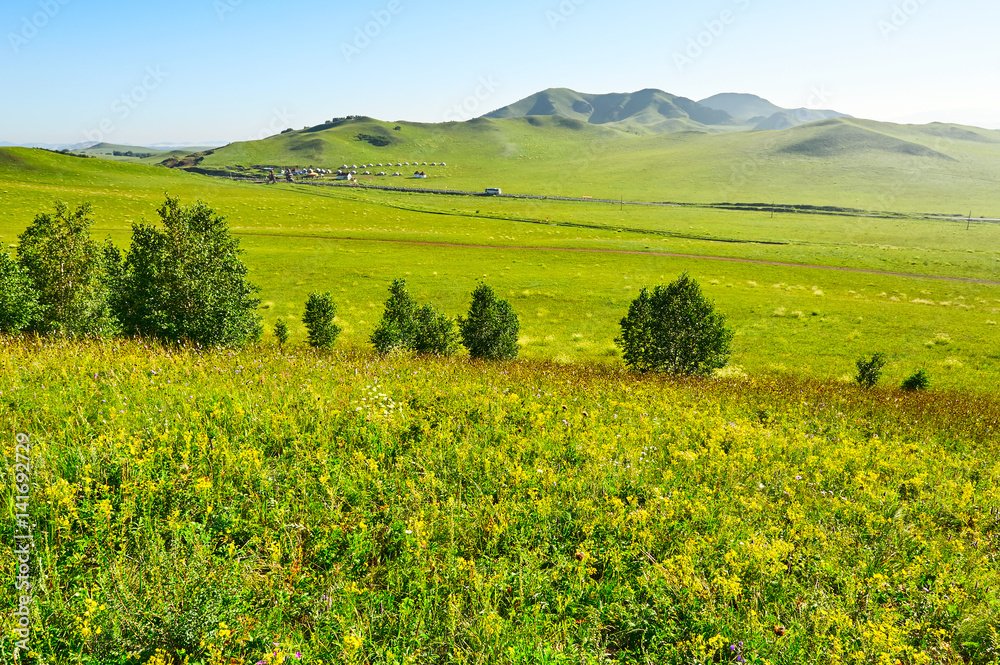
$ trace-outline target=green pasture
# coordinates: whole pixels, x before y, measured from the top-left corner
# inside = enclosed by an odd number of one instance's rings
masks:
[[[813,376],[836,377],[851,374],[855,357],[881,349],[890,357],[889,379],[895,383],[922,366],[928,368],[938,385],[977,387],[988,391],[1000,374],[1000,352],[994,344],[1000,313],[1000,289],[992,286],[679,258],[514,249],[431,247],[388,242],[341,241],[293,238],[283,241],[281,249],[266,250],[274,239],[245,238],[248,255],[267,255],[267,265],[250,261],[252,272],[261,276],[264,317],[270,325],[279,317],[290,320],[293,336],[302,341],[306,333],[297,319],[310,289],[331,290],[337,298],[346,343],[363,345],[380,317],[389,284],[394,277],[405,277],[417,300],[433,302],[449,313],[464,313],[477,279],[489,282],[521,315],[523,353],[528,357],[572,361],[615,360],[618,322],[642,286],[671,281],[684,270],[696,278],[737,330],[732,362],[752,373],[772,369]]]
[[[880,350],[891,358],[886,379],[896,384],[919,367],[928,368],[935,386],[992,390],[1000,374],[996,327],[1000,319],[1000,286],[939,279],[952,278],[1000,282],[1000,225],[986,222],[966,223],[908,216],[897,218],[735,211],[696,207],[655,207],[481,197],[451,197],[301,185],[266,186],[226,181],[162,168],[61,156],[39,150],[0,150],[0,242],[11,245],[37,212],[51,210],[53,200],[93,203],[97,238],[109,236],[124,249],[132,222],[152,219],[166,192],[189,203],[201,198],[227,217],[233,232],[240,236],[253,281],[261,287],[262,313],[269,330],[279,316],[290,321],[293,343],[304,343],[305,332],[298,320],[310,290],[332,291],[337,299],[344,345],[364,346],[379,317],[391,280],[404,276],[415,296],[453,314],[464,313],[476,281],[485,280],[512,303],[521,316],[523,355],[567,362],[619,362],[613,340],[629,303],[643,287],[669,281],[685,270],[696,278],[737,330],[732,363],[750,373],[775,370],[820,377],[848,377],[858,356]],[[825,266],[913,274],[920,277],[826,270]],[[717,260],[722,258],[802,264],[809,268]]]

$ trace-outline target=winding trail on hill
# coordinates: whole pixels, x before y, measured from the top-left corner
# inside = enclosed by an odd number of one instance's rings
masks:
[[[539,251],[626,255],[718,261],[771,266],[848,272],[874,275],[989,285],[1000,285],[1000,281],[946,276],[916,274],[847,267],[804,264],[733,257],[676,253],[592,248],[494,245],[453,243],[434,241],[427,241],[375,238],[359,238],[331,236],[257,233],[232,231],[231,235],[247,237],[294,238],[343,242],[373,242],[449,248],[482,249],[490,249],[512,251]]]

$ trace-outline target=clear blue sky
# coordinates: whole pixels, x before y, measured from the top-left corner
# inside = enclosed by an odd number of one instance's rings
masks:
[[[336,116],[363,114],[386,120],[440,121],[483,114],[551,86],[595,93],[657,88],[697,100],[719,92],[751,92],[786,107],[832,108],[855,116],[902,122],[946,121],[1000,128],[1000,4],[993,0],[852,0],[817,2],[798,0],[718,0],[698,3],[648,0],[512,0],[501,2],[386,0],[269,2],[252,0],[4,0],[0,9],[0,77],[4,98],[0,108],[0,141],[74,143],[92,138],[127,144],[230,142],[313,125]]]

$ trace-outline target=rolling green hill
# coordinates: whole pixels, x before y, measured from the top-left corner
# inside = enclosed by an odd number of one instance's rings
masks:
[[[123,161],[151,164],[157,164],[171,157],[180,157],[191,153],[210,149],[209,147],[193,146],[185,149],[165,150],[155,148],[103,142],[89,147],[72,151],[77,154],[83,154],[108,160]]]
[[[1000,216],[1000,194],[993,185],[1000,177],[1000,132],[953,125],[900,125],[840,117],[778,131],[736,131],[713,133],[690,131],[638,135],[560,115],[529,116],[512,118],[481,118],[461,123],[424,124],[359,118],[338,121],[257,141],[239,143],[165,162],[168,166],[210,173],[225,173],[237,166],[269,165],[332,168],[372,164],[371,172],[412,174],[418,165],[430,175],[427,180],[371,176],[362,178],[362,183],[480,191],[489,186],[513,193],[696,203],[731,202],[771,202],[836,206],[876,211],[967,213],[971,207],[980,216]],[[676,118],[662,121],[682,129],[690,119]],[[447,166],[425,167],[422,162],[445,162]]]
[[[908,155],[957,161],[953,158],[936,150],[916,142],[898,138],[875,128],[871,129],[842,120],[827,120],[813,124],[811,135],[780,147],[779,152],[818,158],[836,157],[854,154],[879,153]]]
[[[489,118],[508,118],[555,115],[610,127],[637,134],[653,134],[689,130],[712,132],[753,129],[758,130],[779,130],[828,119],[848,116],[836,111],[799,108],[786,110],[756,95],[728,93],[713,96],[698,102],[658,90],[648,89],[633,93],[596,95],[580,93],[567,89],[549,89],[487,114]]]
[[[661,133],[665,131],[677,131],[682,128],[707,130],[711,127],[736,125],[733,119],[728,113],[701,105],[689,99],[675,96],[659,90],[648,89],[633,93],[618,93],[597,95],[580,93],[567,89],[560,88],[543,91],[510,105],[489,113],[484,117],[499,119],[532,116],[559,116],[598,125],[606,125],[636,133]]]

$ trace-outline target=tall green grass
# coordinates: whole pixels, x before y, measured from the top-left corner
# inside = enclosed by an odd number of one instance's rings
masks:
[[[744,661],[762,663],[986,663],[998,657],[997,539],[1000,469],[996,462],[1000,406],[995,399],[954,392],[917,394],[779,377],[694,381],[634,377],[613,369],[522,361],[503,364],[263,348],[229,351],[169,349],[122,341],[78,344],[6,338],[0,342],[0,428],[4,433],[3,500],[11,506],[15,432],[29,433],[33,447],[31,510],[35,536],[32,663],[240,663],[273,662],[336,663],[704,663]],[[15,573],[10,519],[0,525],[0,585],[11,590]],[[11,658],[10,610],[1,615],[0,658]]]

